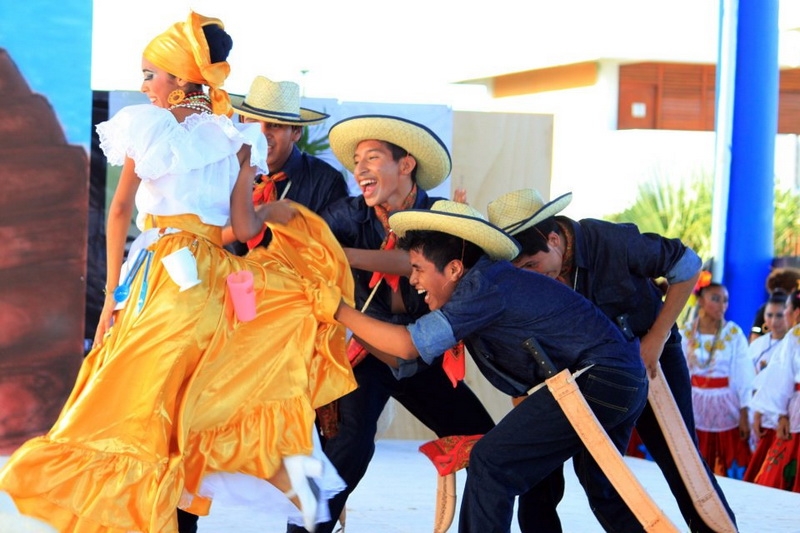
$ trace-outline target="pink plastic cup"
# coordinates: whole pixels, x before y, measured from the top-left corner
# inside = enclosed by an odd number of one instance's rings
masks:
[[[228,291],[232,300],[235,313],[238,320],[242,322],[246,322],[252,320],[256,315],[255,293],[254,292],[252,271],[244,270],[237,272],[231,273],[227,278]]]

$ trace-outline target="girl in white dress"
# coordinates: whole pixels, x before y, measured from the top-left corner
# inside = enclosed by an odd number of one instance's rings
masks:
[[[741,479],[750,461],[748,406],[754,372],[747,350],[747,339],[739,326],[733,322],[724,320],[729,298],[727,289],[719,283],[710,282],[697,288],[697,315],[681,331],[684,352],[686,356],[692,383],[692,399],[700,451],[704,458],[715,474]]]
[[[765,458],[754,478],[755,483],[776,488],[800,492],[800,478],[797,474],[797,466],[800,459],[800,295],[796,289],[787,297],[786,314],[791,328],[780,343],[778,350],[764,372],[762,384],[751,402],[752,408],[756,411],[776,417],[777,421],[773,437]]]
[[[787,294],[782,291],[775,291],[763,306],[763,324],[764,334],[756,337],[751,340],[748,351],[754,366],[755,375],[752,385],[753,396],[762,385],[765,370],[777,350],[778,346],[788,330],[788,326],[785,310]],[[759,413],[749,406],[749,412],[751,427],[751,436],[750,443],[753,454],[743,479],[752,482],[760,467],[766,455],[769,445],[772,441],[777,423],[777,417],[769,413]]]

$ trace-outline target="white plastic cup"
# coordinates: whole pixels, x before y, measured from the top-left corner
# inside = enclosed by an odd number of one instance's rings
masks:
[[[197,266],[195,258],[187,246],[180,249],[162,258],[161,261],[171,278],[180,288],[180,293],[195,286],[201,282],[198,276]]]
[[[256,315],[256,310],[255,295],[253,281],[253,274],[248,270],[244,270],[232,273],[227,278],[227,285],[237,319],[242,322],[246,322],[252,320]]]

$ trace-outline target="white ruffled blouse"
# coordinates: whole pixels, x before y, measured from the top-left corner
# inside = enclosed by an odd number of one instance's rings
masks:
[[[195,214],[205,223],[216,226],[226,226],[230,215],[230,196],[236,182],[239,170],[238,151],[245,143],[251,146],[251,165],[258,167],[258,172],[267,173],[266,165],[267,143],[257,124],[234,124],[228,117],[204,113],[190,115],[180,124],[170,111],[150,104],[125,106],[113,117],[97,126],[101,147],[111,165],[123,165],[126,156],[134,160],[137,175],[142,181],[136,195],[137,225],[142,231],[145,214],[166,215]]]
[[[728,386],[717,388],[692,387],[692,400],[697,430],[712,432],[720,432],[738,427],[740,407],[747,406],[751,400],[752,382],[755,371],[747,350],[747,340],[739,326],[731,321],[727,321],[718,335],[697,333],[690,324],[681,331],[683,337],[682,344],[689,368],[690,375],[705,378],[728,378]]]

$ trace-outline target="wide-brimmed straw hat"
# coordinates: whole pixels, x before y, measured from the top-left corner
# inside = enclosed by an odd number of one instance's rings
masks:
[[[245,96],[230,94],[231,104],[235,111],[243,116],[261,121],[287,125],[309,125],[324,121],[329,115],[324,113],[300,107],[300,94],[298,84],[287,81],[275,82],[263,76],[257,76],[251,84],[249,92]]]
[[[487,211],[489,221],[511,235],[515,235],[557,214],[569,205],[572,199],[572,193],[567,193],[549,202],[545,203],[540,194],[534,189],[522,189],[502,195],[488,204]]]
[[[398,211],[390,215],[389,220],[390,227],[399,237],[403,237],[407,231],[417,230],[436,231],[456,236],[469,241],[480,247],[490,257],[497,260],[511,260],[519,254],[520,247],[516,240],[499,228],[487,221],[482,214],[467,204],[446,200],[439,200],[433,204],[430,209],[418,209]]]
[[[384,115],[360,115],[341,120],[331,127],[328,138],[332,151],[342,165],[353,173],[355,166],[353,158],[358,144],[366,140],[375,140],[389,142],[406,150],[417,161],[416,179],[417,185],[424,190],[428,190],[442,183],[451,171],[451,159],[448,149],[439,137],[428,128],[418,123],[400,117]]]

